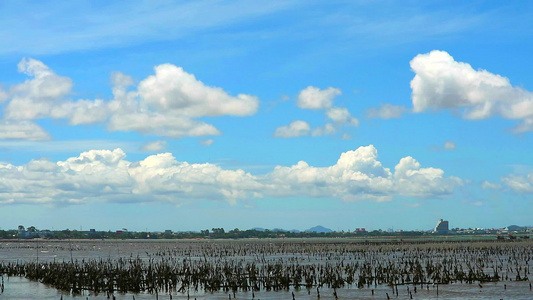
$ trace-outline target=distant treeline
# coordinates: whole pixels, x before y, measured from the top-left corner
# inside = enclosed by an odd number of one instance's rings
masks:
[[[35,238],[58,239],[235,239],[258,238],[329,238],[356,237],[425,237],[455,235],[450,233],[449,234],[415,231],[390,232],[379,230],[360,232],[340,232],[336,231],[332,232],[298,232],[271,230],[254,230],[256,229],[244,230],[234,229],[226,232],[223,228],[213,228],[210,230],[206,229],[199,232],[155,232],[109,231],[87,231],[69,230],[69,229],[57,231],[35,231],[31,233],[25,233],[22,235],[16,230],[0,230],[0,239],[18,239],[23,238],[30,239]]]

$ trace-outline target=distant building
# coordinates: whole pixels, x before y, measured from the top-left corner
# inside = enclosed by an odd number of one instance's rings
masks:
[[[18,227],[18,236],[21,238],[25,238],[27,236],[27,232],[24,226],[20,225]]]
[[[448,233],[449,231],[449,222],[446,220],[440,219],[435,227],[434,232],[439,233]]]
[[[355,233],[366,233],[366,229],[364,228],[356,228],[355,231]]]
[[[168,234],[172,234],[172,230],[165,230],[164,233],[168,235]]]

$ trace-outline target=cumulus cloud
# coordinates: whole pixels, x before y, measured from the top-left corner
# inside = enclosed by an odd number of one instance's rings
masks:
[[[118,71],[116,71],[111,73],[111,80],[112,84],[116,87],[126,87],[130,86],[134,84],[134,81],[132,77],[128,75]]]
[[[241,170],[224,170],[218,166],[209,163],[201,164],[191,164],[184,162],[179,162],[169,153],[154,155],[130,166],[129,172],[135,181],[134,193],[147,193],[159,195],[165,197],[173,197],[189,199],[225,199],[231,201],[255,196],[254,190],[260,190],[261,185],[256,180],[254,176]]]
[[[276,130],[274,134],[275,137],[287,138],[296,137],[307,135],[308,135],[311,129],[310,125],[306,122],[304,121],[298,120],[293,122],[288,125],[279,127]]]
[[[533,172],[528,174],[511,174],[504,177],[501,180],[504,184],[515,192],[521,194],[533,194]]]
[[[333,98],[341,94],[341,90],[330,87],[322,91],[318,87],[309,86],[300,92],[297,101],[297,106],[304,109],[325,110],[325,116],[330,122],[312,129],[307,122],[299,120],[295,121],[288,125],[279,127],[275,131],[274,136],[287,138],[308,135],[317,136],[332,135],[338,132],[341,127],[346,126],[359,126],[359,120],[351,115],[347,108],[333,107]],[[345,132],[342,137],[346,136]]]
[[[437,110],[448,109],[458,111],[463,118],[473,120],[484,119],[496,116],[500,116],[504,118],[520,120],[521,122],[514,130],[520,132],[533,131],[533,93],[519,87],[513,87],[508,78],[482,70],[475,70],[469,64],[455,61],[453,57],[446,52],[436,50],[429,53],[417,55],[410,63],[411,68],[416,75],[411,82],[413,111],[417,113],[429,110],[439,111]]]
[[[347,125],[358,126],[360,121],[356,118],[352,117],[348,110],[345,108],[343,108],[334,107],[329,109],[326,112],[326,116],[334,122],[341,125]]]
[[[79,100],[75,102],[64,102],[53,107],[50,112],[50,118],[64,118],[69,119],[69,123],[73,125],[102,123],[107,120],[110,114],[108,103],[102,100],[99,99],[95,100]]]
[[[238,199],[260,196],[254,190],[260,190],[261,186],[252,175],[241,170],[224,170],[214,164],[192,164],[177,161],[170,153],[165,153],[149,156],[143,160],[133,163],[125,160],[126,154],[120,149],[113,150],[91,150],[74,157],[56,163],[46,160],[34,160],[23,166],[16,166],[9,164],[0,164],[0,202],[5,203],[82,203],[90,201],[129,202],[142,202],[157,201],[177,203],[184,200],[205,199],[228,200],[231,204]]]
[[[9,139],[32,140],[49,140],[50,136],[42,127],[30,121],[22,121],[4,120],[0,120],[0,139]]]
[[[45,117],[49,115],[54,104],[70,93],[73,84],[70,78],[55,74],[50,68],[40,61],[31,58],[27,59],[25,58],[20,61],[18,65],[18,71],[32,77],[22,83],[12,86],[9,91],[8,96],[11,99],[4,111],[5,119],[26,120]]]
[[[377,118],[386,119],[399,118],[405,113],[409,110],[405,107],[400,105],[384,104],[380,104],[380,108],[372,108],[368,109],[366,113],[368,118]]]
[[[115,71],[111,75],[113,98],[109,101],[100,99],[92,100],[81,99],[74,101],[65,98],[71,93],[72,82],[70,78],[58,75],[42,62],[34,59],[23,59],[19,64],[19,71],[31,77],[23,83],[14,85],[7,93],[0,89],[0,101],[8,101],[4,111],[5,120],[29,120],[43,118],[67,119],[71,125],[90,124],[106,124],[111,131],[134,131],[145,134],[173,137],[219,135],[220,131],[212,125],[195,118],[207,116],[248,116],[256,113],[259,105],[259,98],[246,94],[230,95],[221,88],[208,86],[196,79],[194,75],[186,72],[182,68],[169,64],[164,64],[154,67],[155,75],[149,76],[140,82],[137,87],[131,88],[135,81],[128,75]]]
[[[162,140],[157,140],[159,141],[154,141],[148,142],[141,147],[141,150],[144,151],[155,152],[163,150],[166,147],[167,143],[166,141]]]
[[[252,95],[240,94],[235,97],[229,95],[221,88],[207,86],[197,79],[192,74],[185,72],[182,68],[169,64],[164,64],[154,67],[155,74],[148,77],[139,83],[137,92],[126,92],[125,88],[132,83],[131,77],[120,73],[114,73],[112,79],[115,85],[114,92],[115,100],[109,104],[112,112],[108,126],[110,130],[131,131],[136,131],[141,133],[171,137],[219,135],[220,131],[212,125],[195,119],[196,117],[229,115],[236,116],[247,116],[256,113],[259,105],[259,100]]]
[[[240,94],[235,97],[228,95],[225,91],[220,88],[207,86],[200,81],[196,79],[194,75],[186,72],[181,68],[170,64],[162,64],[154,68],[155,74],[141,81],[138,89],[143,101],[157,111],[173,112],[191,117],[230,115],[239,116],[248,116],[256,113],[259,105],[259,101],[256,97],[244,94]]]
[[[0,163],[0,204],[35,203],[55,204],[60,203],[83,203],[91,201],[122,202],[166,202],[175,203],[198,199],[222,200],[234,204],[241,199],[250,199],[264,197],[330,197],[348,201],[360,199],[371,199],[377,201],[388,201],[397,196],[407,196],[421,198],[434,198],[449,195],[463,182],[458,178],[445,176],[443,170],[432,168],[422,168],[419,162],[411,157],[402,158],[395,168],[393,172],[378,160],[377,149],[371,145],[342,153],[336,164],[328,167],[314,167],[303,161],[289,167],[278,166],[271,172],[264,175],[256,176],[241,170],[226,170],[212,163],[194,164],[178,161],[170,152],[151,155],[137,162],[126,161],[126,153],[119,148],[112,150],[90,150],[62,161],[54,162],[44,159],[33,160],[24,165],[18,166],[10,164]]]
[[[322,90],[316,87],[310,86],[301,91],[298,96],[297,103],[296,103],[298,107],[306,109],[314,109],[316,110],[329,108],[332,106],[333,100],[335,97],[341,94],[341,90],[336,88],[330,87],[326,89]]]
[[[463,182],[457,177],[445,177],[442,170],[434,168],[422,168],[419,163],[411,157],[402,158],[395,168],[395,173],[391,172],[389,168],[384,168],[378,158],[377,149],[371,145],[366,147],[360,147],[356,150],[343,153],[335,165],[328,167],[312,167],[302,160],[295,165],[290,167],[277,166],[273,172],[267,175],[268,180],[275,188],[270,192],[278,196],[296,196],[333,197],[342,199],[347,201],[361,199],[372,199],[378,201],[389,201],[395,196],[409,196],[426,198],[450,195]]]
[[[403,195],[419,197],[433,197],[441,195],[450,195],[456,187],[462,185],[462,181],[458,178],[454,177],[445,178],[443,170],[436,168],[421,168],[420,163],[411,157],[406,157],[401,159],[395,168],[394,180],[397,191]]]

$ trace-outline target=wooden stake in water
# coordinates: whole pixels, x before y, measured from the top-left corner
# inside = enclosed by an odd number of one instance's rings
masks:
[[[69,241],[69,245],[70,251],[71,263],[73,263],[72,247],[72,246],[70,238]]]

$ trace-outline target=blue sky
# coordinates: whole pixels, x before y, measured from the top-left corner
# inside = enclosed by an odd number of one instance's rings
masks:
[[[216,227],[247,229],[254,227],[304,229],[319,224],[336,230],[371,229],[431,229],[439,218],[449,219],[451,227],[503,227],[511,224],[532,225],[533,197],[533,80],[531,74],[533,46],[533,4],[527,1],[401,1],[163,1],[135,2],[75,1],[67,2],[9,1],[0,3],[0,228],[14,228],[19,224],[51,229],[80,228],[147,230],[197,230]]]

